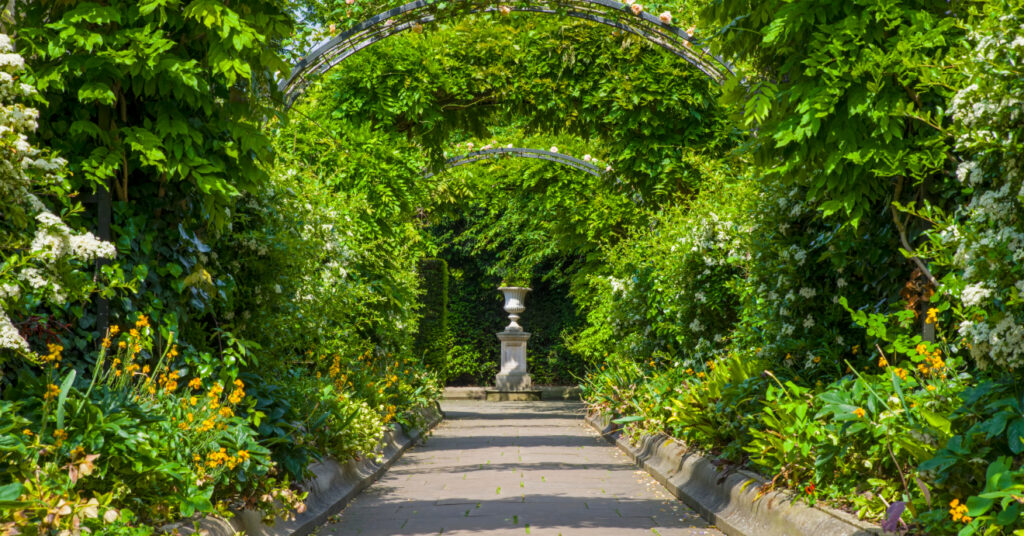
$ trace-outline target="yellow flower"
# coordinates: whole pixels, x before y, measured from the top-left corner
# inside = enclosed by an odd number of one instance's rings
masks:
[[[144,314],[139,316],[138,320],[136,322],[136,327],[142,328],[141,327],[149,326],[149,321],[146,315],[145,316]]]
[[[856,355],[860,350],[860,345],[856,345],[851,348],[852,354]]]
[[[191,379],[188,385],[193,390],[201,388],[202,384],[202,383],[201,379],[199,377]]]
[[[922,343],[921,343],[916,346],[916,350],[918,354],[925,355],[928,353],[928,348],[926,344]]]
[[[34,435],[32,431],[28,429],[24,429],[22,433],[26,436],[28,437],[32,437]]]
[[[54,438],[58,440],[63,440],[67,439],[67,434],[66,430],[62,429],[56,429],[53,433]]]
[[[111,336],[115,335],[120,332],[120,330],[119,326],[115,325],[114,325],[110,327],[109,332]]]
[[[866,413],[864,409],[859,407],[854,410],[854,414],[855,414],[857,418],[862,418],[864,417]]]
[[[952,519],[955,521],[960,521],[966,524],[970,522],[971,518],[966,515],[968,508],[965,504],[961,504],[958,499],[955,499],[949,503],[950,507],[949,511]]]
[[[103,348],[108,348],[111,346],[112,342],[110,338],[109,337],[105,337],[102,342],[101,344]]]
[[[925,322],[929,324],[937,323],[937,316],[938,310],[935,308],[931,308],[927,310],[927,314]]]
[[[44,400],[48,400],[57,397],[60,393],[60,389],[57,385],[53,384],[48,384],[46,392],[44,395]]]
[[[124,349],[127,347],[127,343],[124,341],[120,341],[118,344],[118,348],[120,349]]]
[[[149,365],[145,365],[142,369],[142,373],[144,374],[148,374],[150,371],[151,370]]]
[[[812,360],[814,364],[820,363],[821,359],[821,357],[819,356],[814,356]]]
[[[879,358],[878,365],[880,368],[884,368],[889,366],[889,364],[883,354]]]
[[[899,368],[898,367],[893,369],[894,373],[902,380],[905,380],[907,376],[907,372],[905,369]]]
[[[933,385],[927,385],[926,388],[929,391],[933,391],[937,388]]]
[[[140,337],[140,333],[139,333],[138,329],[133,328],[129,331],[129,335],[133,338],[137,338]]]

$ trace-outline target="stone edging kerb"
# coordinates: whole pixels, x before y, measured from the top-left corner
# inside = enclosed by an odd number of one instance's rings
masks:
[[[730,536],[870,536],[884,534],[878,526],[862,521],[847,513],[828,508],[811,507],[801,502],[794,502],[791,494],[776,490],[757,498],[758,489],[767,479],[748,471],[738,469],[724,475],[705,457],[686,451],[681,444],[663,434],[645,436],[638,446],[631,445],[612,423],[610,416],[592,414],[585,421],[629,456],[637,466],[643,468],[670,492]]]
[[[377,450],[382,460],[380,464],[367,457],[357,461],[351,460],[342,464],[330,458],[310,464],[309,469],[314,476],[303,484],[309,492],[306,501],[306,511],[289,521],[278,520],[272,525],[264,524],[258,511],[239,511],[231,520],[211,516],[198,520],[199,534],[206,536],[234,536],[240,532],[252,536],[306,536],[326,522],[329,517],[339,512],[361,492],[384,474],[401,455],[441,421],[444,417],[439,407],[421,408],[417,413],[427,423],[423,428],[406,432],[397,424],[385,433]],[[193,523],[187,520],[160,528],[160,533],[194,534]]]

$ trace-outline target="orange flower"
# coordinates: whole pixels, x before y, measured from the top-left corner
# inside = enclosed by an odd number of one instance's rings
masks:
[[[864,409],[859,407],[854,410],[854,414],[855,414],[857,418],[862,418],[864,417],[866,413]]]

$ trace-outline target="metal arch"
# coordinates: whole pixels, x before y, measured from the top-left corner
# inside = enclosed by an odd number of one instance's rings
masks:
[[[584,160],[560,153],[528,148],[509,147],[489,149],[471,152],[464,155],[450,158],[445,163],[444,170],[484,160],[494,160],[504,155],[543,160],[561,164],[590,174],[599,177],[604,175],[603,171],[596,166]],[[425,179],[436,175],[432,171],[426,170],[423,175]]]
[[[718,84],[735,74],[731,65],[713,54],[706,48],[697,48],[694,38],[677,27],[664,23],[646,11],[634,16],[627,5],[613,0],[541,0],[540,5],[506,6],[513,11],[563,15],[599,23],[632,33],[661,47],[690,63]],[[288,78],[278,85],[283,94],[286,108],[291,106],[300,96],[309,82],[310,76],[324,73],[349,57],[377,42],[417,26],[437,20],[436,14],[430,13],[421,16],[416,12],[431,8],[435,0],[416,0],[378,14],[357,24],[343,33],[320,44],[308,55],[297,62]],[[461,0],[470,5],[470,9],[462,13],[467,15],[499,11],[497,7],[467,0]]]

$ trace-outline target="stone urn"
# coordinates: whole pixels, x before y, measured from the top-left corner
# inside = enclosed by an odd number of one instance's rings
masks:
[[[509,315],[510,323],[505,329],[506,332],[522,332],[523,328],[518,323],[521,313],[525,311],[524,301],[527,292],[532,290],[526,287],[499,287],[498,290],[502,292],[504,296],[504,304],[503,308]]]
[[[525,311],[525,296],[531,289],[524,287],[499,287],[505,298],[503,309],[509,314],[510,323],[503,332],[498,332],[497,336],[501,342],[500,370],[496,377],[496,388],[503,392],[529,390],[533,384],[527,370],[527,342],[532,334],[523,331],[522,327],[518,324],[519,314]]]

